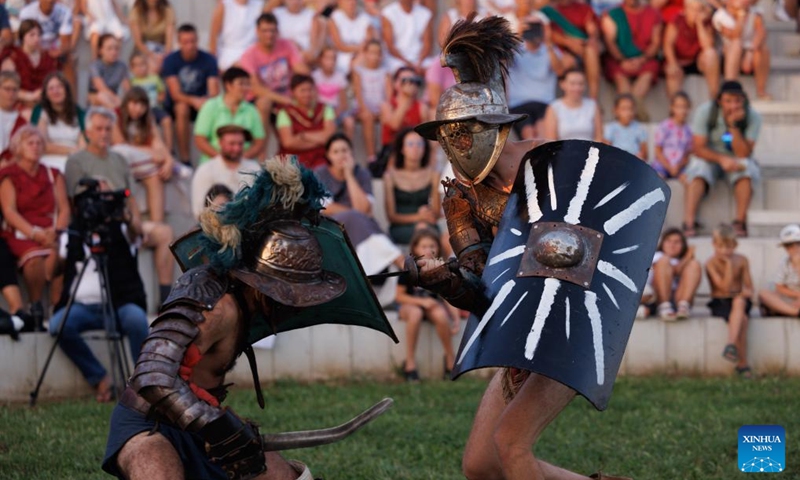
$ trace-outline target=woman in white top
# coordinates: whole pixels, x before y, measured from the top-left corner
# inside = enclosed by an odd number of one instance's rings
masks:
[[[272,12],[278,20],[279,30],[279,37],[295,42],[302,53],[305,64],[314,64],[319,54],[325,38],[325,26],[323,22],[312,8],[306,7],[303,0],[284,0],[284,6],[276,7]]]
[[[217,58],[220,71],[226,70],[237,62],[246,49],[256,41],[255,19],[259,17],[264,7],[264,0],[219,0],[212,17],[209,45],[209,52]]]
[[[31,123],[39,128],[45,139],[45,151],[40,161],[43,165],[57,169],[63,173],[68,156],[85,147],[85,141],[83,133],[83,111],[76,105],[70,85],[63,73],[55,72],[47,76],[43,83],[41,103],[34,109],[31,119]]]
[[[350,72],[352,63],[359,52],[362,51],[368,41],[377,38],[377,34],[372,24],[370,16],[359,10],[356,0],[339,0],[338,7],[330,16],[329,35],[332,44],[337,52],[336,69],[346,75]]]
[[[564,95],[550,104],[546,111],[543,123],[543,130],[545,138],[549,140],[557,140],[576,139],[603,142],[603,125],[600,111],[595,100],[585,97],[586,85],[586,76],[580,69],[568,69],[560,81],[559,85]]]

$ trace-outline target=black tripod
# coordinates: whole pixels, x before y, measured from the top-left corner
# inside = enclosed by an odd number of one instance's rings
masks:
[[[71,293],[65,307],[64,316],[55,341],[51,348],[35,388],[30,394],[30,406],[35,406],[43,381],[56,348],[61,340],[65,326],[69,318],[69,314],[75,301],[75,297],[81,281],[86,270],[90,264],[94,263],[97,269],[100,285],[103,323],[110,356],[114,393],[118,399],[130,375],[125,346],[122,337],[119,318],[111,295],[107,264],[108,258],[106,247],[100,234],[88,234],[84,240],[90,251],[90,255],[86,258],[80,271],[75,278]]]

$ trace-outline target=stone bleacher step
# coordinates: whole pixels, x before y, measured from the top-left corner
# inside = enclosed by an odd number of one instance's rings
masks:
[[[750,235],[754,236],[763,237],[770,236],[776,239],[779,234],[781,229],[788,224],[793,223],[800,223],[800,211],[796,210],[765,210],[751,209],[748,213],[748,228]]]

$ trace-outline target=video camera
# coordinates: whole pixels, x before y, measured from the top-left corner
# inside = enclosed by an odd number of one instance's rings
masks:
[[[78,191],[82,192],[74,196],[76,226],[85,238],[89,238],[94,234],[99,234],[102,239],[106,239],[110,226],[119,224],[125,221],[126,198],[130,196],[130,191],[126,189],[111,191],[102,191],[98,180],[91,178],[82,178],[78,184]]]

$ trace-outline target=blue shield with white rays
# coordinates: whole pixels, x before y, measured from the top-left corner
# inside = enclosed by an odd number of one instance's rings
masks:
[[[474,313],[470,318],[456,359],[454,378],[470,370],[488,367],[512,367],[539,373],[569,386],[585,397],[600,411],[606,408],[630,333],[670,200],[670,189],[649,165],[629,153],[608,145],[578,140],[545,143],[530,152],[523,159],[481,279],[491,306],[486,311]]]

